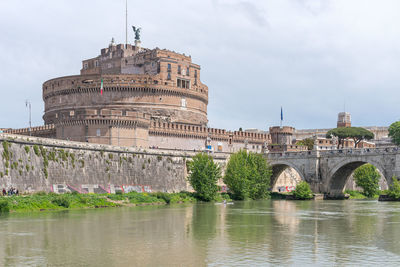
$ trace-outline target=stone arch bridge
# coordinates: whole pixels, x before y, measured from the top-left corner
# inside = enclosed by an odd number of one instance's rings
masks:
[[[353,171],[360,166],[366,163],[370,163],[380,170],[389,185],[392,184],[392,176],[400,177],[400,148],[396,147],[389,147],[387,148],[381,148],[345,149],[322,151],[287,152],[277,153],[267,153],[266,157],[273,169],[273,174],[271,178],[272,187],[275,184],[279,176],[286,168],[290,167],[296,170],[299,174],[301,178],[309,183],[313,191],[317,193],[324,193],[332,197],[341,197],[346,183]]]

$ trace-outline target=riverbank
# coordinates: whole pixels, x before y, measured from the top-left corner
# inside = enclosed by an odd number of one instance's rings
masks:
[[[343,199],[350,199],[354,200],[365,199],[373,199],[378,200],[379,196],[383,194],[387,193],[387,191],[380,191],[379,194],[375,195],[373,198],[369,198],[362,193],[362,192],[354,190],[345,190],[344,194]],[[294,193],[288,192],[283,193],[275,192],[271,192],[271,199],[276,199],[296,200],[296,199],[293,194]],[[314,197],[310,199],[320,200],[325,199],[329,199],[329,197],[327,198],[322,194],[314,194]]]
[[[128,206],[151,205],[163,205],[177,203],[193,203],[198,201],[195,197],[193,193],[188,192],[174,193],[140,193],[132,192],[124,194],[82,194],[74,193],[58,194],[41,192],[32,195],[10,196],[0,197],[0,212],[26,212],[49,211],[53,211],[71,209],[85,209],[96,208],[117,207]]]

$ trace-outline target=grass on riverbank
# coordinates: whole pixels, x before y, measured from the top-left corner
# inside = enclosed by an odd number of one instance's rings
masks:
[[[345,190],[344,193],[350,195],[349,199],[378,199],[380,194],[381,194],[385,191],[379,191],[377,195],[373,195],[375,196],[373,198],[369,198],[362,193],[361,191],[353,190]]]
[[[60,194],[39,192],[31,195],[13,196],[0,197],[0,212],[26,212],[52,210],[78,209],[91,208],[117,207],[122,206],[169,204],[180,203],[193,203],[198,201],[196,198],[195,193],[186,192],[174,193],[164,193],[160,192],[154,193],[142,193],[132,192],[124,194],[84,194],[72,193]],[[214,201],[222,201],[225,199],[230,200],[229,196],[226,194],[219,194],[217,199]]]

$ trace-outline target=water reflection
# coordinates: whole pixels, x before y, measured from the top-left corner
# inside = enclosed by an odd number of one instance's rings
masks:
[[[278,265],[297,265],[301,264],[330,265],[363,265],[384,263],[388,265],[397,263],[400,259],[400,249],[397,243],[400,238],[400,203],[379,203],[375,201],[266,201],[237,202],[233,205],[213,204],[180,205],[161,207],[146,207],[88,210],[65,212],[0,215],[0,265],[50,265],[118,266],[122,265],[137,266],[181,266]]]

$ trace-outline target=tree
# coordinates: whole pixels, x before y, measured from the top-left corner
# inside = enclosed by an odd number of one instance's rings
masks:
[[[326,135],[327,138],[331,138],[333,136],[337,136],[338,138],[338,148],[339,148],[341,144],[343,148],[344,145],[344,140],[348,138],[350,138],[354,140],[354,147],[357,147],[357,144],[363,140],[369,140],[374,138],[374,134],[371,132],[361,127],[339,127],[341,128],[337,128],[329,130]]]
[[[376,167],[370,164],[364,164],[356,169],[353,176],[357,186],[361,187],[363,190],[363,194],[368,197],[372,197],[378,193],[379,191],[379,181],[381,176],[377,170]]]
[[[307,146],[308,150],[313,150],[314,146],[314,139],[312,138],[306,138],[302,140],[301,140],[296,143],[296,145],[303,146]]]
[[[297,184],[295,190],[293,191],[293,195],[294,195],[296,199],[304,200],[313,198],[313,194],[309,185],[306,181],[301,181],[301,182]]]
[[[395,177],[393,177],[392,180],[393,184],[390,187],[388,191],[388,194],[391,198],[396,199],[400,199],[400,181]]]
[[[228,187],[234,199],[242,200],[250,198],[253,199],[259,199],[266,198],[269,194],[270,182],[270,178],[272,174],[272,170],[271,168],[261,154],[253,153],[242,150],[233,154],[232,154],[227,165],[226,173],[224,178],[224,182]]]
[[[389,137],[391,137],[393,142],[394,143],[400,146],[400,121],[398,121],[393,123],[392,123],[389,128]]]
[[[188,179],[191,185],[196,192],[197,196],[201,199],[205,201],[209,201],[214,200],[220,187],[216,184],[221,177],[221,170],[218,164],[214,163],[213,158],[205,153],[200,153],[193,157],[192,161],[188,162],[188,165],[190,173]]]

